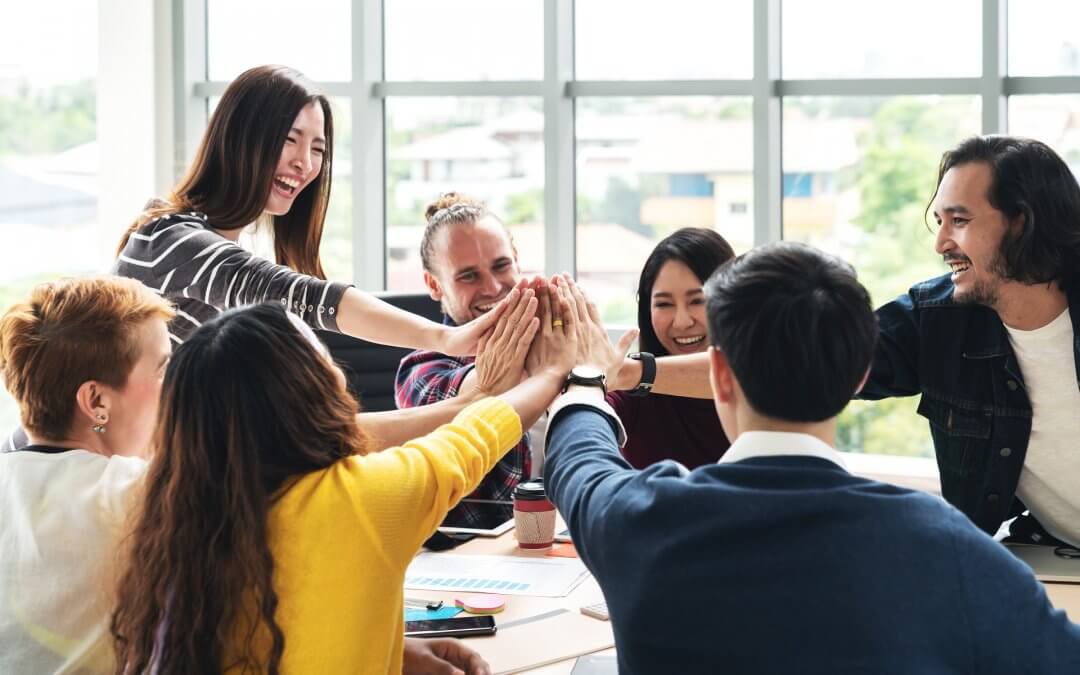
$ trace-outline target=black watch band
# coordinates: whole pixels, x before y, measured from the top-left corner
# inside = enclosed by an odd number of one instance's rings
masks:
[[[570,385],[589,386],[600,388],[606,397],[607,392],[606,379],[604,372],[594,368],[578,366],[571,370],[561,392],[565,393],[568,389]]]
[[[636,352],[629,355],[629,358],[637,360],[641,363],[642,372],[640,380],[637,386],[627,393],[632,396],[645,396],[651,393],[652,388],[655,381],[656,371],[656,364],[654,355],[648,352]]]

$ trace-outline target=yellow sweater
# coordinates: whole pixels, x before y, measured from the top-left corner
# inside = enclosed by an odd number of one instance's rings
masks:
[[[520,419],[512,407],[498,399],[484,399],[462,410],[452,422],[404,446],[342,460],[325,469],[303,476],[281,497],[269,513],[270,546],[274,559],[274,585],[279,598],[276,620],[286,638],[281,673],[356,674],[401,673],[403,649],[403,589],[405,569],[426,538],[433,533],[451,507],[473,490],[503,454],[519,442],[522,432]],[[268,631],[259,631],[255,654],[266,655],[269,646]],[[234,641],[223,665],[235,664],[241,646]],[[233,636],[246,636],[250,625],[236,625]]]

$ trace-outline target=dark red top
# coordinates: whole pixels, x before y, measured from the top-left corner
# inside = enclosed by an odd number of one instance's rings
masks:
[[[723,431],[712,399],[700,399],[654,394],[641,397],[630,396],[626,391],[614,391],[607,394],[607,401],[617,412],[627,432],[627,443],[621,452],[632,466],[641,469],[663,459],[673,459],[691,469],[716,462],[731,444]]]

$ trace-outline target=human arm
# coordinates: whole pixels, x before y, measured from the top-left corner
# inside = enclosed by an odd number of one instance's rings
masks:
[[[481,338],[474,367],[466,374],[459,387],[459,396],[479,393],[485,395],[499,395],[522,381],[525,376],[525,359],[539,327],[540,319],[536,318],[538,303],[534,290],[523,281],[516,287],[522,291],[517,303],[510,303],[489,334]]]
[[[674,356],[664,356],[656,358],[656,371],[651,393],[702,399],[712,399],[712,393],[708,375],[709,369],[708,352]],[[624,358],[618,371],[609,388],[613,390],[632,390],[638,386],[642,376],[642,364],[639,360]]]
[[[202,214],[175,214],[148,223],[130,236],[114,267],[115,273],[137,279],[170,299],[190,298],[220,310],[267,301],[279,303],[314,328],[344,333],[377,343],[435,350],[446,354],[465,355],[473,354],[480,338],[496,321],[504,306],[500,304],[482,317],[460,327],[443,326],[390,305],[367,293],[345,284],[324,280],[300,273],[254,254],[215,232]]]
[[[399,445],[430,432],[440,425],[449,422],[469,404],[486,396],[502,393],[521,380],[523,360],[539,324],[535,317],[536,303],[532,289],[515,289],[508,298],[508,310],[500,319],[490,335],[482,338],[480,352],[474,365],[465,365],[453,358],[436,355],[429,361],[420,361],[413,366],[408,358],[404,363],[395,385],[398,404],[404,409],[360,414],[357,419],[372,438],[372,450],[379,450]]]
[[[604,371],[608,382],[615,380],[627,351],[637,335],[637,329],[632,329],[623,335],[615,346],[611,343],[603,326],[596,305],[588,299],[574,281],[567,275],[556,275],[552,280],[552,286],[566,293],[569,305],[575,315],[578,332],[578,364],[594,366]]]
[[[1005,675],[1015,673],[1080,673],[1080,625],[1070,622],[1063,611],[1052,607],[1042,584],[1037,580],[1029,567],[1014,556],[1003,546],[969,525],[964,516],[954,512],[956,519],[963,527],[958,535],[950,539],[954,545],[957,576],[961,585],[975,659],[973,671],[993,675]],[[1001,635],[1009,635],[1009,640],[1002,640]]]
[[[489,666],[479,654],[459,640],[446,638],[424,639],[406,637],[404,641],[403,675],[490,675],[491,671]]]
[[[373,342],[395,346],[436,351],[444,354],[462,356],[475,354],[481,337],[491,329],[506,308],[510,299],[509,295],[489,312],[461,326],[446,326],[393,306],[366,292],[350,287],[345,292],[340,303],[337,322],[341,332]]]
[[[448,510],[474,489],[502,456],[521,439],[523,428],[533,425],[560,390],[576,354],[576,335],[572,321],[568,321],[560,346],[547,355],[539,371],[497,398],[485,398],[467,407],[449,423],[424,436],[383,452],[370,454],[355,460],[364,462],[366,475],[379,474],[377,489],[365,486],[371,498],[381,501],[377,514],[388,520],[386,537],[395,539],[388,548],[411,555],[442,520]],[[401,519],[408,519],[409,525],[403,533]]]
[[[920,393],[921,387],[918,368],[920,339],[919,324],[922,315],[914,298],[915,288],[908,293],[877,309],[875,313],[878,323],[879,332],[867,381],[855,397],[864,399],[875,400],[896,396],[910,396]]]

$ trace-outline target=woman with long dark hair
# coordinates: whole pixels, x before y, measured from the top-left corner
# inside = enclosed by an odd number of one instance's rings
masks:
[[[633,357],[646,360],[662,356],[700,353],[707,349],[704,283],[718,267],[734,257],[734,252],[726,240],[715,231],[702,228],[682,228],[658,243],[644,264],[639,281],[637,296],[638,305],[639,353]],[[715,463],[730,444],[720,425],[712,400],[651,393],[642,396],[633,391],[611,391],[607,398],[623,422],[627,433],[627,442],[622,451],[627,460],[638,469],[663,459],[675,459],[689,468]]]
[[[227,88],[214,112],[190,169],[165,200],[155,200],[128,229],[121,242],[114,273],[138,279],[174,303],[178,311],[169,328],[174,343],[181,343],[199,326],[227,309],[265,301],[276,302],[314,328],[335,331],[383,344],[430,349],[454,355],[474,354],[481,335],[493,325],[506,303],[461,327],[444,326],[394,307],[347,284],[325,281],[319,250],[331,187],[334,131],[330,103],[297,71],[281,66],[259,66],[242,73]],[[383,413],[369,422],[379,425],[375,437],[392,443],[405,441],[437,423],[449,420],[467,401],[455,401],[406,415]],[[276,264],[237,245],[242,228],[258,221],[272,226]]]
[[[447,513],[520,438],[560,390],[575,357],[577,343],[572,310],[565,309],[565,323],[532,342],[539,320],[527,318],[523,332],[516,309],[483,340],[522,356],[533,345],[534,375],[500,397],[474,402],[447,425],[402,446],[370,454],[364,429],[357,424],[357,404],[345,388],[345,381],[306,325],[273,303],[228,312],[198,329],[176,352],[166,372],[142,510],[132,535],[128,566],[119,583],[119,598],[112,624],[120,673],[299,672],[340,673],[383,673],[403,671],[403,577],[409,561]]]

